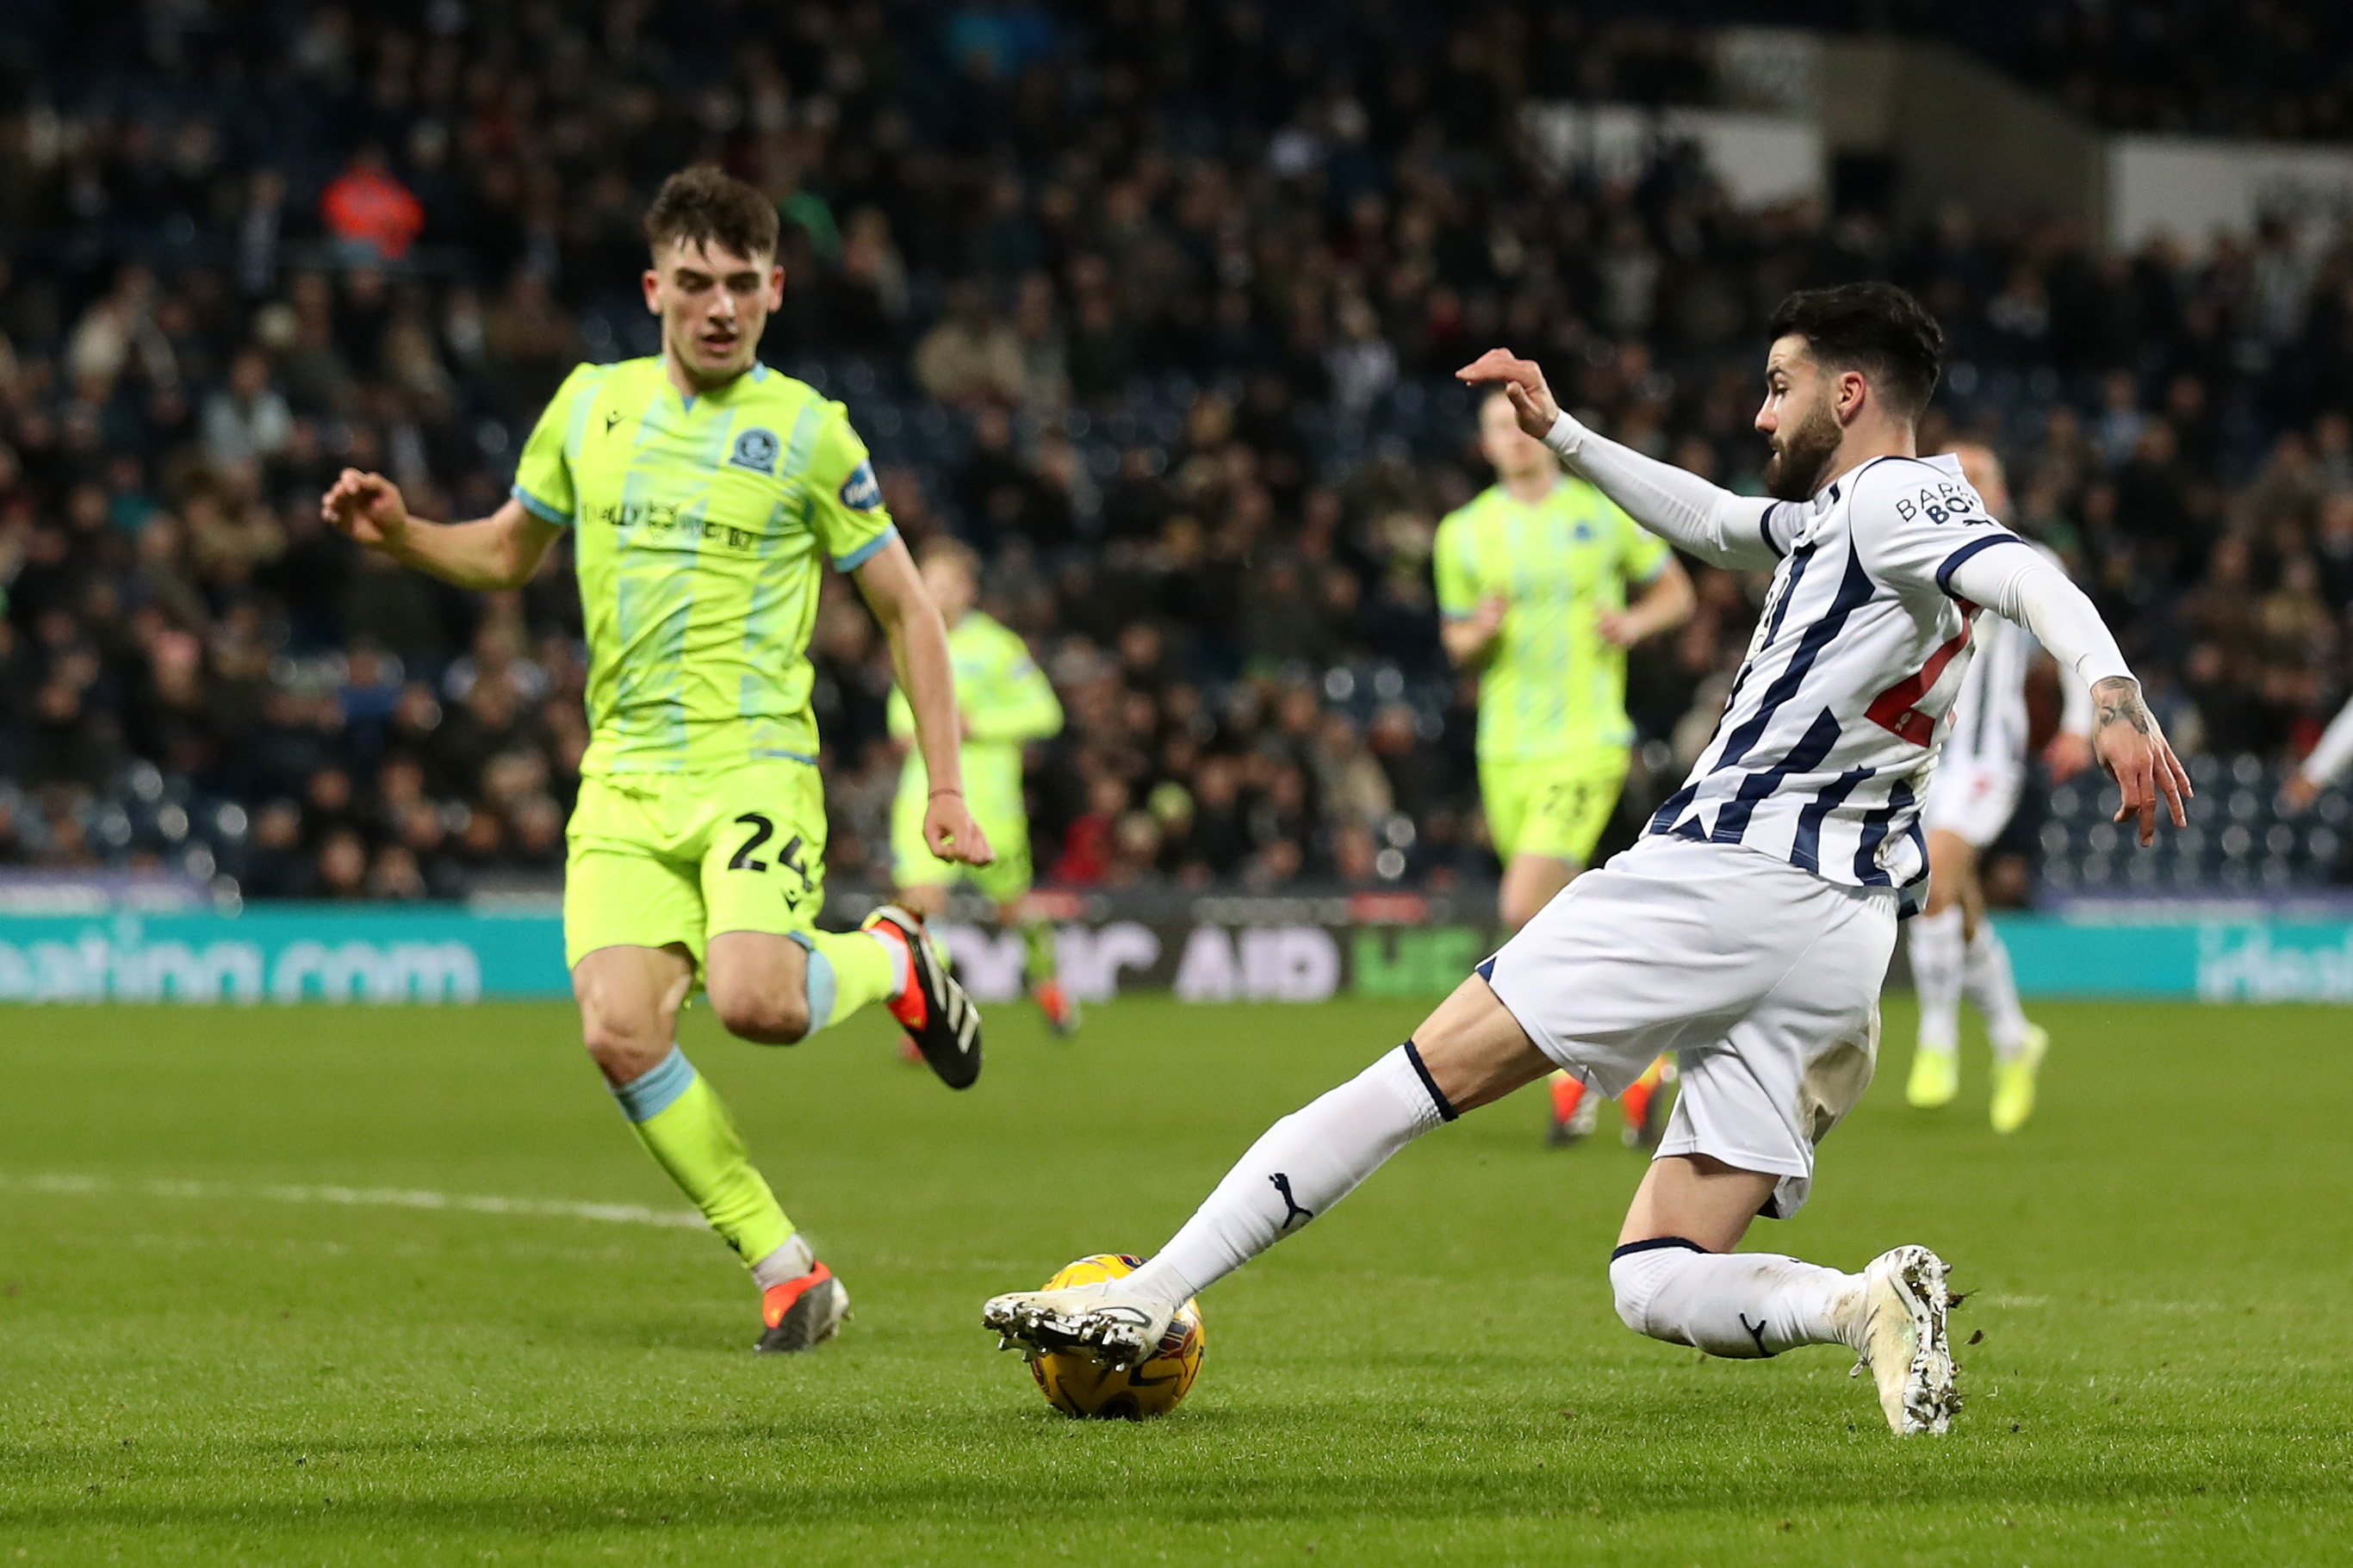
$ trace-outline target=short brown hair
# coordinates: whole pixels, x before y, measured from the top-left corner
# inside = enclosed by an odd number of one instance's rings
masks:
[[[676,240],[693,245],[715,244],[745,257],[774,257],[777,250],[779,229],[778,210],[757,189],[710,164],[698,164],[676,173],[664,182],[644,216],[643,226],[649,246],[658,252]]]
[[[921,564],[928,564],[934,561],[954,566],[962,571],[976,584],[981,575],[981,561],[977,552],[959,540],[944,534],[934,536],[925,543],[921,552]]]

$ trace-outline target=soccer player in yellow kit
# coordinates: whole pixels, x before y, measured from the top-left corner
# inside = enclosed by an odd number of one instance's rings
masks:
[[[1493,842],[1504,867],[1500,914],[1506,932],[1515,931],[1584,869],[1615,808],[1630,767],[1633,727],[1625,709],[1626,648],[1689,618],[1696,601],[1691,583],[1666,543],[1639,527],[1595,487],[1566,473],[1548,448],[1521,430],[1509,400],[1498,390],[1480,405],[1480,440],[1499,482],[1440,521],[1433,550],[1442,638],[1450,658],[1482,676],[1477,747],[1482,801]],[[1560,1071],[1552,1075],[1552,1142],[1573,1143],[1591,1129],[1595,1107],[1579,1079]],[[1623,1097],[1630,1142],[1649,1135],[1652,1095],[1665,1068],[1656,1063]]]
[[[954,864],[929,851],[922,827],[931,776],[920,748],[907,754],[892,816],[893,874],[901,906],[928,921],[943,912],[952,886],[965,881],[992,901],[1001,927],[1018,931],[1024,942],[1024,981],[1055,1034],[1068,1036],[1077,1028],[1080,1009],[1059,983],[1053,926],[1029,907],[1032,865],[1023,782],[1023,747],[1060,732],[1064,715],[1050,683],[1018,635],[976,607],[979,562],[968,546],[942,538],[926,544],[919,569],[945,624],[964,736],[961,756],[968,808],[987,835],[997,858],[987,868]],[[887,711],[891,732],[903,743],[915,735],[914,715],[903,690],[893,689]]]
[[[591,658],[586,700],[593,735],[568,835],[565,938],[586,1043],[638,1137],[749,1268],[763,1300],[762,1351],[799,1351],[830,1337],[847,1311],[847,1291],[800,1237],[749,1155],[729,1112],[674,1043],[675,1017],[699,979],[729,1031],[761,1044],[791,1044],[873,1002],[883,1002],[952,1088],[970,1084],[980,1068],[979,1018],[911,914],[890,907],[850,933],[817,931],[827,829],[807,651],[825,568],[852,573],[886,633],[930,769],[923,840],[944,860],[985,866],[990,847],[965,807],[947,638],[841,405],[756,362],[758,341],[783,289],[775,207],[753,187],[704,165],[671,176],[649,209],[645,301],[663,325],[659,356],[574,370],[525,443],[511,499],[487,519],[445,526],[409,518],[398,489],[381,476],[345,469],[322,501],[325,517],[360,543],[464,587],[498,591],[526,583],[558,536],[572,530]]]

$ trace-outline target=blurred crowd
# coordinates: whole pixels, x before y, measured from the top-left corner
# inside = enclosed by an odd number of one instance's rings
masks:
[[[1471,753],[1474,690],[1440,656],[1428,566],[1436,520],[1486,483],[1454,366],[1496,342],[1538,355],[1582,417],[1642,449],[1753,491],[1759,323],[1789,288],[1885,275],[1918,289],[1951,333],[1949,372],[1929,437],[1984,437],[2010,458],[2017,525],[2058,548],[2111,615],[2184,747],[2274,754],[2306,745],[2344,691],[2353,562],[2353,244],[2285,223],[2203,254],[2107,255],[2065,223],[1985,226],[1957,208],[1915,232],[1810,203],[1736,211],[1686,149],[1663,148],[1639,179],[1547,164],[1518,130],[1527,100],[1704,101],[1711,79],[1701,34],[1531,5],[307,5],[27,8],[0,131],[0,862],[153,864],[237,879],[248,896],[434,898],[554,875],[582,750],[580,613],[564,548],[521,594],[467,595],[358,552],[317,521],[319,490],[346,463],[390,472],[421,516],[479,516],[496,506],[538,405],[574,362],[651,352],[637,215],[663,174],[708,158],[762,185],[785,216],[787,294],[763,357],[847,401],[910,542],[952,532],[985,553],[984,606],[1031,640],[1071,715],[1031,773],[1040,873],[1072,885],[1441,882],[1491,876]],[[891,674],[875,626],[844,581],[829,579],[815,639],[837,878],[881,878],[897,761],[881,718]],[[1644,741],[1620,833],[1702,745],[1752,626],[1759,583],[1702,571],[1698,616],[1633,659],[1630,702]]]
[[[2252,5],[2222,0],[2168,0],[2167,4],[2086,3],[2083,0],[1994,0],[1959,23],[1967,40],[2099,124],[2119,129],[2205,135],[2333,142],[2353,137],[2353,13],[2333,0],[2260,0]]]

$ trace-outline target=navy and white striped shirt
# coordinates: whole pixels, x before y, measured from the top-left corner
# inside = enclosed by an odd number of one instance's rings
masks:
[[[2024,773],[2031,739],[2026,682],[2038,645],[2031,632],[1999,616],[1977,616],[1968,672],[1953,706],[1951,730],[1938,761],[1941,770],[1981,770],[2005,775]],[[2063,667],[2060,675],[2063,701],[2062,728],[2087,736],[2092,731],[2092,706],[2087,688],[2078,676]],[[2029,546],[2055,567],[2064,568],[2056,554],[2040,543]]]
[[[1875,458],[1842,476],[1808,502],[1763,505],[1757,536],[1780,558],[1753,639],[1713,739],[1684,784],[1654,815],[1649,833],[1748,847],[1774,855],[1840,884],[1902,889],[1908,905],[1925,887],[1928,864],[1918,815],[1968,661],[1974,610],[1948,589],[1953,569],[1986,547],[2025,542],[1990,518],[1953,457]]]

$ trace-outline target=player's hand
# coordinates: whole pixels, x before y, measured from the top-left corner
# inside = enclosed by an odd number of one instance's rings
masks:
[[[1511,400],[1523,431],[1540,440],[1550,431],[1561,412],[1536,363],[1517,357],[1506,349],[1493,349],[1455,373],[1459,379],[1470,384],[1500,383]]]
[[[2290,773],[2280,790],[2280,804],[2288,812],[2298,814],[2309,809],[2318,797],[2322,786],[2299,769]]]
[[[1471,624],[1477,631],[1482,640],[1490,640],[1499,633],[1510,609],[1510,601],[1504,595],[1492,595],[1481,600],[1471,619]]]
[[[2053,784],[2063,784],[2092,765],[2094,761],[2091,741],[2085,736],[2068,731],[2061,731],[2053,736],[2043,750],[2043,761]]]
[[[2195,795],[2190,781],[2144,701],[2138,682],[2128,678],[2111,676],[2092,687],[2096,716],[2093,745],[2099,761],[2118,784],[2122,800],[2113,820],[2137,819],[2137,839],[2145,847],[2154,843],[2157,807],[2160,797],[2166,802],[2174,826],[2187,826],[2183,800]]]
[[[996,857],[984,833],[969,814],[961,794],[934,794],[927,804],[923,825],[924,842],[938,859],[979,867],[992,864]]]
[[[1615,647],[1627,648],[1640,641],[1644,634],[1643,628],[1630,610],[1620,608],[1605,608],[1598,613],[1596,619],[1597,629],[1601,637]]]
[[[382,550],[396,547],[406,532],[409,520],[399,487],[381,475],[345,468],[322,499],[322,518],[363,546]]]

